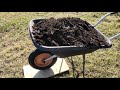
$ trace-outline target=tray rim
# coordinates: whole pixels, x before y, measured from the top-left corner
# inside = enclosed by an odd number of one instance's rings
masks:
[[[67,48],[88,48],[86,47],[72,46],[48,46],[40,45],[35,42],[33,38],[32,31],[32,27],[34,23],[35,20],[42,20],[46,18],[35,18],[31,20],[28,25],[28,29],[30,36],[30,37],[32,40],[32,41],[36,48],[41,48],[50,49],[54,49]],[[97,29],[95,28],[97,27],[94,27],[98,33],[100,33],[106,40],[109,44],[111,46],[106,47],[102,46],[104,47],[100,47],[96,46],[97,49],[97,47],[100,48],[110,48],[112,46],[112,42],[108,39],[109,38],[105,36],[102,32]],[[93,25],[89,23],[89,24],[93,26]]]

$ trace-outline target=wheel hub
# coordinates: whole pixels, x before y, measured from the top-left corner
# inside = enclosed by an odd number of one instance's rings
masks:
[[[41,67],[45,67],[52,63],[52,60],[54,59],[47,60],[49,61],[43,61],[46,59],[51,57],[51,55],[47,53],[41,53],[43,54],[39,54],[35,59],[34,62],[37,66]]]

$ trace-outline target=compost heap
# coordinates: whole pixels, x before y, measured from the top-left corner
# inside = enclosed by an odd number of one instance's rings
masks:
[[[37,20],[33,26],[31,27],[33,27],[33,31],[32,33],[34,37],[34,39],[38,44],[46,46],[77,46],[82,47],[97,46],[108,45],[108,44],[103,36],[100,35],[93,26],[92,26],[87,22],[78,18],[68,17],[70,18],[59,18],[57,19],[53,18],[47,19]]]

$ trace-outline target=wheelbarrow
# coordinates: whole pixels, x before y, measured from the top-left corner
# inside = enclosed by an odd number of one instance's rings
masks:
[[[84,47],[72,46],[44,46],[39,44],[34,40],[32,32],[33,32],[33,30],[32,26],[41,20],[43,19],[34,19],[29,22],[28,28],[31,39],[33,43],[36,48],[37,49],[30,54],[28,59],[29,63],[33,68],[41,70],[45,70],[50,68],[50,67],[54,65],[57,60],[58,56],[59,58],[63,58],[71,56],[79,55],[83,55],[83,76],[84,78],[85,66],[85,54],[94,52],[95,51],[99,49],[107,48],[111,48],[112,47],[112,43],[111,40],[119,37],[120,35],[120,33],[114,36],[109,38],[107,37],[102,33],[98,30],[96,28],[97,25],[101,23],[99,22],[102,22],[107,16],[112,15],[118,13],[116,12],[110,12],[112,13],[108,13],[102,17],[101,18],[95,25],[89,24],[92,26],[97,30],[97,32],[103,36],[108,44],[106,47],[105,45],[99,46]]]

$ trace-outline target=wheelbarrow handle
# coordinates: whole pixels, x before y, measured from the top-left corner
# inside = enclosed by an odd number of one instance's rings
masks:
[[[118,13],[119,12],[110,12],[112,13],[108,13],[101,17],[99,21],[94,25],[92,26],[95,27],[99,24],[101,23],[99,22],[101,22],[108,16]]]
[[[94,25],[92,26],[95,27],[101,22],[108,16],[119,13],[117,12],[110,12],[112,13],[108,13],[101,17],[101,19]],[[120,37],[120,33],[118,34],[113,36],[109,38],[111,40],[115,39],[119,37]]]
[[[108,39],[112,40],[115,39],[119,37],[120,37],[120,33],[118,34],[113,36]]]

